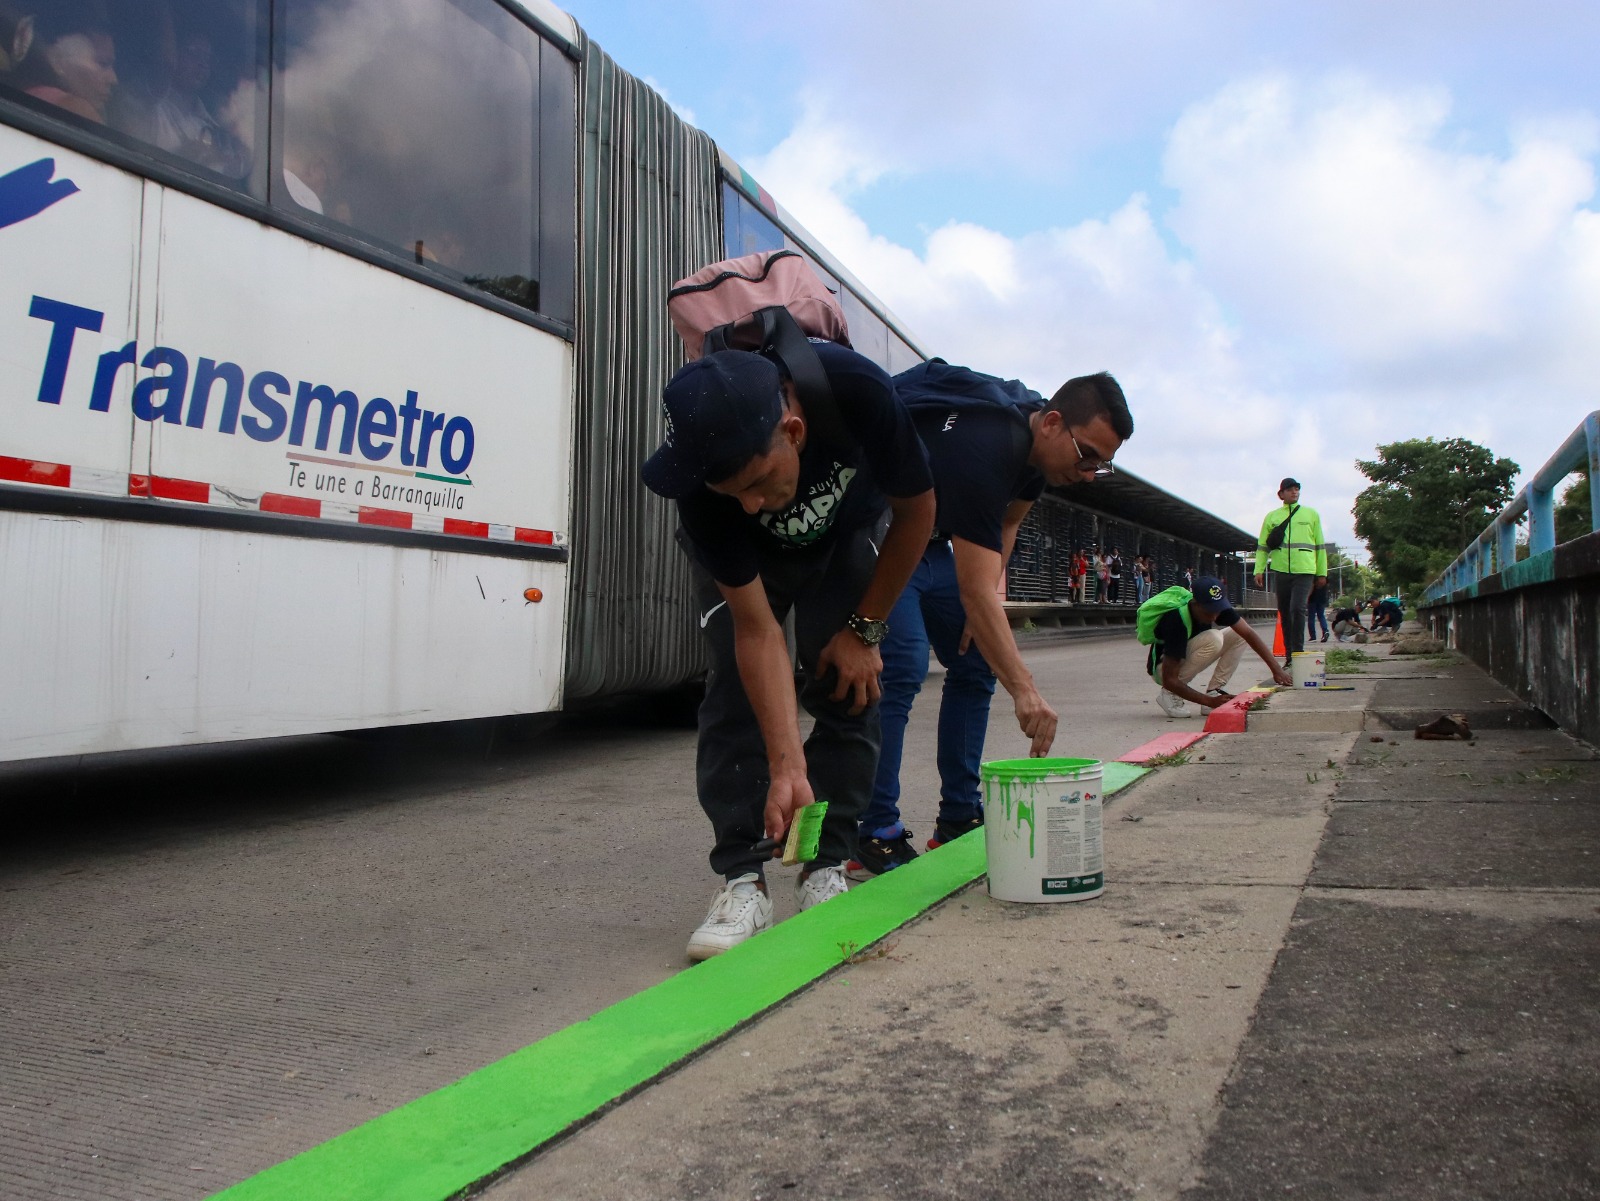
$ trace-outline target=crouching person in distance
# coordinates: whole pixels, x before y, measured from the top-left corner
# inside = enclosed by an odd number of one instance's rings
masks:
[[[837,343],[813,343],[831,389],[836,420],[811,421],[794,386],[768,358],[744,351],[722,351],[691,362],[675,374],[663,392],[667,439],[641,468],[648,488],[678,503],[680,544],[692,560],[699,621],[712,661],[698,720],[697,793],[715,833],[709,864],[726,881],[687,945],[690,959],[709,959],[771,926],[774,912],[762,869],[770,854],[754,850],[763,835],[782,840],[798,808],[823,798],[829,802],[818,853],[795,882],[801,911],[847,891],[843,865],[854,856],[857,820],[869,797],[880,744],[878,645],[890,610],[929,540],[936,505],[926,455],[885,371]],[[793,610],[803,704],[816,723],[803,748],[799,734],[795,679],[781,622]],[[876,552],[872,537],[888,507],[891,522]]]
[[[1215,708],[1232,698],[1226,687],[1247,646],[1268,666],[1276,683],[1289,687],[1293,681],[1258,635],[1229,604],[1221,580],[1204,576],[1195,580],[1194,591],[1174,586],[1146,601],[1137,612],[1137,640],[1149,646],[1148,670],[1160,687],[1156,703],[1170,717],[1188,716],[1187,700],[1203,708]],[[1207,692],[1198,692],[1190,683],[1205,667],[1215,664]]]

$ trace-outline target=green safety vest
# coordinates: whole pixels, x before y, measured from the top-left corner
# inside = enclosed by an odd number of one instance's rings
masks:
[[[1324,542],[1320,516],[1314,509],[1298,504],[1291,518],[1290,505],[1281,505],[1264,518],[1258,538],[1254,568],[1255,574],[1263,574],[1269,565],[1272,571],[1285,574],[1299,574],[1322,576],[1327,575],[1327,547]],[[1268,532],[1290,516],[1282,546],[1269,551],[1266,546]]]
[[[1162,617],[1174,610],[1179,611],[1185,628],[1186,638],[1192,638],[1194,633],[1192,617],[1188,606],[1193,597],[1192,591],[1180,586],[1172,586],[1141,604],[1136,612],[1136,638],[1141,645],[1152,645],[1156,642],[1155,628]]]

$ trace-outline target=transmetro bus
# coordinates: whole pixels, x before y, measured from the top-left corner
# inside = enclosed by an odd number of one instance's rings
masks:
[[[670,283],[719,258],[786,246],[801,250],[840,293],[856,346],[894,373],[923,355],[894,319],[707,138],[608,58],[564,12],[532,0],[0,0],[0,761],[550,711],[582,699],[684,685],[702,671],[671,507],[646,494],[636,467],[660,439],[659,390],[681,359],[664,307]]]

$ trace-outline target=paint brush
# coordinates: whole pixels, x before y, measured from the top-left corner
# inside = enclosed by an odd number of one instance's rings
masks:
[[[822,824],[828,808],[827,800],[819,800],[799,809],[794,815],[783,844],[782,863],[791,866],[815,859],[818,853]],[[769,853],[779,847],[778,839],[764,838],[755,844],[753,849],[758,853]]]

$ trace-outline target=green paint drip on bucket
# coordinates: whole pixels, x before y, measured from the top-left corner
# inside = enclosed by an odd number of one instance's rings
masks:
[[[1010,778],[1000,778],[998,782],[1001,809],[1004,819],[1013,823],[1019,833],[1024,822],[1029,826],[1029,857],[1034,855],[1036,827],[1034,806],[1014,796]]]
[[[1006,901],[1047,902],[1086,900],[1101,895],[1104,885],[1101,796],[1103,765],[1093,758],[1003,759],[982,764],[980,771],[987,808],[1002,820],[988,820],[984,826],[990,896]],[[1028,827],[1025,852],[1021,835],[1024,822]]]

